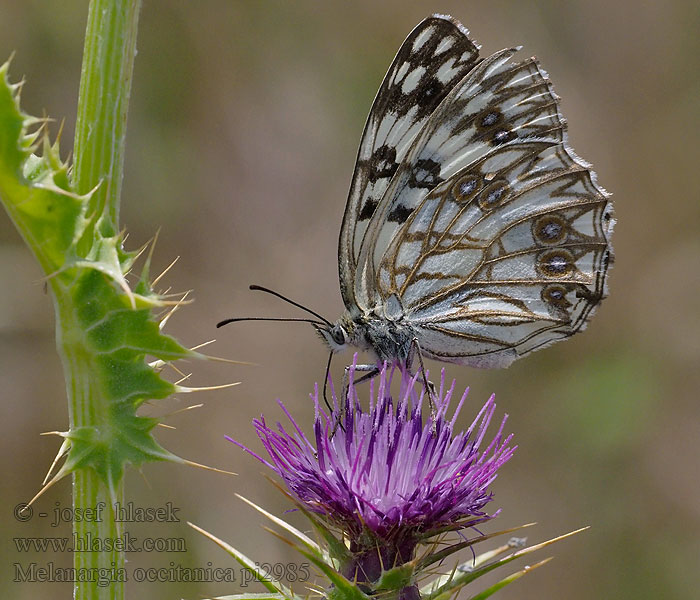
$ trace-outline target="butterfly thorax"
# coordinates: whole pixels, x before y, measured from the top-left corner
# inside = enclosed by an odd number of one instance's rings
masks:
[[[402,318],[394,320],[378,316],[372,313],[357,312],[355,315],[345,312],[330,330],[318,330],[332,351],[339,352],[350,346],[373,353],[379,362],[406,362],[409,356],[412,343],[415,338],[415,333],[409,323]]]

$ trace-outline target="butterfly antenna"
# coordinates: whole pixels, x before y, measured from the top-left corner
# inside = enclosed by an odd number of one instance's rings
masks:
[[[219,328],[230,323],[245,321],[267,321],[290,322],[303,322],[310,323],[316,326],[325,327],[328,321],[323,322],[310,319],[296,318],[276,318],[254,317],[243,317],[241,318],[232,318],[226,319],[217,323],[216,327]]]
[[[279,293],[267,288],[254,284],[249,286],[249,289],[255,291],[262,291],[268,293],[277,297],[288,303],[297,307],[313,315],[322,321],[326,325],[330,328],[332,328],[333,324],[321,315],[310,309],[290,299]]]

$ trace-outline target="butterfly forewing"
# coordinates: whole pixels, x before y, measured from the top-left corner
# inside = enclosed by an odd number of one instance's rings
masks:
[[[515,64],[508,62],[516,50],[504,50],[486,59],[456,86],[435,111],[418,136],[383,199],[363,243],[357,280],[357,288],[363,291],[371,289],[377,267],[393,237],[432,189],[465,167],[494,152],[502,145],[525,139],[544,139],[560,142],[563,138],[563,128],[557,112],[556,102],[545,79],[533,60]]]
[[[423,351],[434,358],[479,366],[505,366],[521,355],[579,331],[603,296],[610,251],[608,239],[612,226],[609,196],[596,184],[591,170],[566,146],[566,128],[548,79],[534,58],[513,63],[514,48],[487,57],[451,89],[417,134],[372,214],[369,227],[356,230],[363,234],[355,276],[355,297],[370,308],[400,303],[405,321],[410,324]]]
[[[355,296],[353,285],[361,241],[378,205],[416,136],[440,102],[449,92],[478,62],[478,48],[468,37],[465,29],[449,17],[433,16],[421,22],[405,40],[386,75],[373,104],[362,138],[340,235],[339,259],[341,291],[347,308],[358,305],[367,308],[364,298]]]

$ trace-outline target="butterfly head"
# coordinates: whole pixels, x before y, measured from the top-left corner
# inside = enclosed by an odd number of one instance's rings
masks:
[[[353,324],[351,320],[342,316],[337,322],[328,327],[314,325],[317,332],[333,353],[341,352],[346,349],[351,343]]]

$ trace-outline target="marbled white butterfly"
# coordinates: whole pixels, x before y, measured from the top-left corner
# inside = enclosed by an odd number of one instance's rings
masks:
[[[346,311],[334,325],[312,311],[320,320],[312,322],[333,352],[352,346],[372,352],[378,360],[411,364],[415,355],[477,367],[506,367],[519,357],[581,331],[606,292],[606,278],[612,255],[609,240],[613,225],[610,197],[596,182],[594,173],[567,145],[566,125],[548,77],[534,58],[512,62],[518,48],[504,49],[483,60],[465,28],[449,16],[435,15],[421,22],[404,42],[385,77],[371,109],[361,141],[339,239],[340,287]]]

